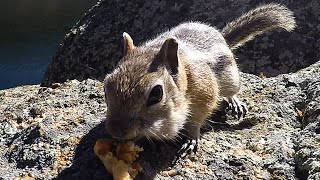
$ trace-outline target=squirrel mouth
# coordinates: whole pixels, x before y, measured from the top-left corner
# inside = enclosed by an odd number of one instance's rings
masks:
[[[109,132],[112,138],[113,139],[117,140],[119,142],[131,141],[135,141],[141,138],[142,135],[138,134],[136,131],[130,130],[130,131],[119,133],[114,134],[114,133]]]

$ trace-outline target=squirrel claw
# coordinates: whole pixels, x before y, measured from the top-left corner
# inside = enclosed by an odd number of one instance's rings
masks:
[[[229,99],[227,100],[229,104],[229,105],[226,110],[227,113],[230,114],[237,119],[241,119],[240,118],[245,116],[248,110],[246,104],[242,102],[235,96],[231,98],[227,98]]]
[[[192,139],[187,138],[186,140],[187,141],[183,143],[181,148],[180,149],[177,153],[177,157],[176,157],[177,159],[176,160],[180,158],[183,158],[192,152],[196,152],[198,147],[198,140]]]

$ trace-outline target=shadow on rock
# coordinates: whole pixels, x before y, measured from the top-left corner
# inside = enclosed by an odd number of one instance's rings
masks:
[[[94,153],[94,146],[96,141],[100,138],[111,138],[105,132],[104,123],[100,123],[95,127],[88,132],[81,140],[76,149],[76,150],[72,165],[68,168],[64,169],[57,177],[56,179],[113,179],[111,174],[108,173],[102,163]],[[141,140],[136,143],[140,146],[144,148],[144,151],[140,153],[140,157],[138,161],[143,168],[142,172],[140,172],[136,179],[153,179],[159,171],[163,170],[171,165],[173,161],[178,150],[178,145],[174,143],[154,141]]]
[[[227,131],[240,130],[250,128],[256,124],[257,124],[257,120],[253,117],[247,115],[239,119],[226,113],[225,109],[228,107],[228,104],[224,101],[220,103],[220,106],[218,110],[211,115],[204,126],[201,129],[201,134],[207,133],[213,131]]]
[[[95,127],[88,132],[81,140],[76,148],[76,150],[73,161],[72,165],[68,168],[64,169],[57,177],[56,179],[73,179],[71,178],[78,179],[112,179],[112,176],[108,174],[100,161],[94,153],[93,148],[95,143],[97,139],[102,138],[107,138],[106,134],[104,134],[104,124],[100,123]]]
[[[113,179],[111,174],[108,173],[102,163],[94,153],[94,146],[96,141],[100,138],[111,138],[105,131],[104,123],[100,123],[89,131],[81,140],[76,149],[75,155],[71,167],[63,170],[56,179],[69,179],[73,178],[78,179]],[[172,164],[176,157],[181,142],[175,141],[160,141],[143,139],[135,143],[144,148],[144,151],[140,153],[139,162],[143,169],[135,179],[153,179],[159,172],[167,169],[173,166],[179,168],[183,160],[177,161],[175,165]],[[215,121],[208,121],[207,125],[202,128],[202,134],[207,133],[213,130],[216,131],[232,131],[236,129],[240,129],[249,128],[254,125],[248,121],[245,118],[233,124],[229,124],[229,119],[224,112],[225,106],[222,105],[219,110],[210,118]]]

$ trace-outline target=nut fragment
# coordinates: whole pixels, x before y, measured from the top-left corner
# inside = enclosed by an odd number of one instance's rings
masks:
[[[133,162],[139,157],[138,153],[144,150],[140,147],[134,144],[134,142],[130,141],[113,145],[112,141],[104,139],[98,139],[94,147],[94,151],[95,153],[103,163],[108,172],[112,173],[114,180],[129,180],[135,178],[138,173],[142,170],[142,168],[139,163]]]

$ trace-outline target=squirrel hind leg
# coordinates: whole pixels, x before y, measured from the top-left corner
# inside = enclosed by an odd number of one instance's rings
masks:
[[[234,97],[225,98],[224,100],[228,103],[228,105],[225,111],[229,114],[237,119],[241,119],[240,118],[245,116],[248,110],[246,103],[240,101],[236,95],[232,96]]]
[[[221,53],[221,55],[220,56],[216,58],[216,62],[209,65],[214,73],[216,74],[217,79],[220,91],[219,92],[219,96],[222,97],[231,97],[235,95],[239,92],[240,88],[240,77],[238,67],[235,60],[233,55],[230,50],[230,52]]]
[[[220,65],[220,71],[216,71],[218,77],[218,81],[220,89],[220,97],[224,97],[224,99],[228,104],[227,109],[226,107],[226,112],[237,119],[239,119],[243,116],[244,117],[247,111],[247,107],[245,103],[241,102],[236,95],[237,95],[240,90],[240,77],[238,68],[235,61],[232,56],[222,56],[219,60],[217,64],[219,67],[219,64],[227,64],[222,69]]]

